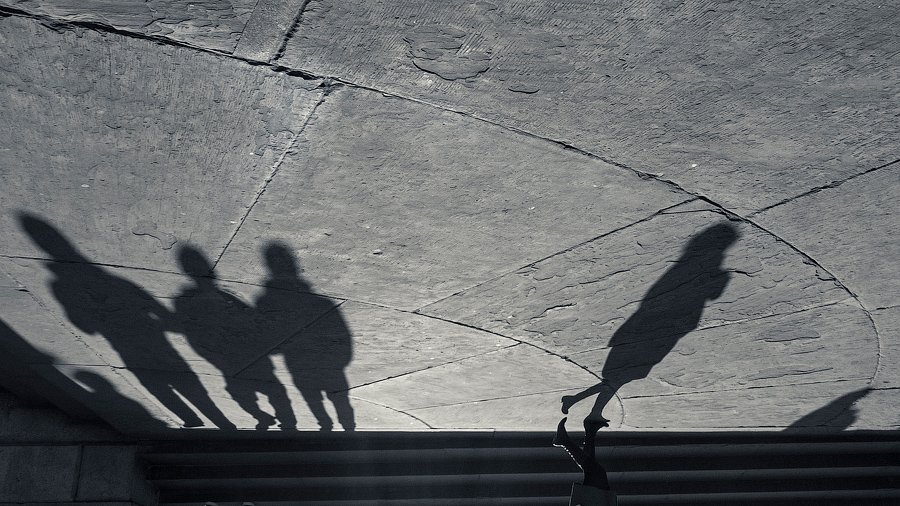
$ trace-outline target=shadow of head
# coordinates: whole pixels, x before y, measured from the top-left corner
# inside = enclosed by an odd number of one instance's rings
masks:
[[[179,248],[178,253],[178,260],[181,270],[186,274],[197,277],[204,278],[215,278],[213,270],[213,266],[204,254],[196,247],[189,245],[184,245]]]
[[[269,273],[269,279],[270,283],[279,284],[288,284],[295,288],[299,285],[308,289],[308,284],[301,276],[302,270],[296,257],[291,249],[287,244],[277,241],[272,241],[267,244],[263,251],[264,260]]]
[[[56,260],[71,261],[84,261],[84,257],[77,250],[57,229],[41,218],[36,215],[25,212],[19,212],[17,215],[21,228],[27,233],[34,243]]]
[[[735,243],[740,236],[738,230],[730,223],[720,223],[707,228],[692,238],[685,247],[684,252],[684,256],[706,256],[723,255],[725,250]]]

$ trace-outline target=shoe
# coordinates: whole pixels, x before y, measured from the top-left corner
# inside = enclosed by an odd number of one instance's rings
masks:
[[[585,418],[583,423],[584,425],[584,429],[586,434],[594,434],[600,429],[605,427],[609,427],[609,420],[601,416],[597,416],[593,417]]]
[[[559,423],[554,437],[552,443],[553,446],[560,447],[566,447],[567,444],[571,444],[571,440],[568,435],[565,426],[566,420],[567,422],[567,417],[564,417]]]
[[[568,414],[569,409],[574,405],[577,401],[574,396],[564,395],[561,399],[562,406],[561,407],[561,412],[564,414]]]

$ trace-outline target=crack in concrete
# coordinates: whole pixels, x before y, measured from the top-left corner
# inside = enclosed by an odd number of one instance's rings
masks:
[[[566,392],[578,389],[583,387],[571,387],[569,388],[558,388],[549,390],[525,393],[521,394],[514,394],[503,396],[483,398],[464,401],[454,402],[424,406],[420,407],[410,408],[411,411],[415,411],[435,408],[457,406],[491,401],[511,399],[519,398],[537,395],[541,395]]]
[[[451,320],[437,316],[411,311],[397,310],[399,311],[426,317],[445,322],[484,332],[511,340],[516,342],[542,351],[543,352],[561,359],[581,369],[598,379],[602,379],[598,375],[586,367],[575,362],[566,356],[560,354],[527,341],[504,335],[500,333],[461,322]]]
[[[273,165],[257,192],[252,202],[246,209],[238,224],[236,226],[232,234],[213,263],[211,271],[212,273],[225,254],[254,208],[258,203],[277,173],[286,157],[290,152],[305,129],[314,116],[316,111],[330,93],[331,87],[330,83],[325,86],[324,91],[312,108],[302,124],[293,136],[287,146]]]
[[[878,171],[896,164],[900,163],[900,159],[898,159],[887,163],[850,176],[841,180],[833,181],[824,185],[819,186],[797,195],[790,197],[771,205],[765,207],[749,214],[746,218],[751,218],[769,210],[791,202],[820,192],[827,189],[837,188],[845,183],[874,172]]]
[[[816,385],[829,385],[853,382],[869,381],[866,377],[850,377],[831,380],[821,380],[817,381],[788,383],[773,385],[742,385],[738,387],[716,389],[698,390],[694,390],[687,392],[681,392],[663,393],[647,395],[621,395],[622,400],[639,399],[648,399],[664,397],[673,397],[695,395],[725,392],[736,392],[752,390]]]
[[[751,225],[768,234],[783,243],[798,254],[806,261],[810,264],[826,273],[831,278],[830,280],[850,295],[867,316],[871,329],[875,336],[878,347],[875,364],[873,371],[869,379],[870,385],[882,367],[883,344],[881,336],[876,326],[871,312],[862,302],[859,296],[828,269],[809,255],[788,241],[767,229],[749,218],[741,218],[741,220]]]
[[[267,350],[251,360],[243,367],[232,373],[231,376],[236,376],[244,371],[264,357],[270,356],[274,350],[283,344],[289,341],[303,332],[329,315],[339,310],[340,306],[344,304],[347,301],[341,301],[325,312],[282,340],[269,347]]]
[[[410,375],[429,370],[443,367],[471,359],[510,349],[518,346],[522,343],[516,343],[510,345],[495,349],[462,357],[446,362],[429,366],[414,370],[382,378],[350,387],[345,391],[350,391],[356,389],[376,384]]]
[[[688,198],[690,199],[666,207],[634,222],[622,226],[588,239],[576,244],[555,252],[533,261],[528,264],[511,269],[471,286],[421,306],[413,311],[419,314],[426,314],[419,312],[431,306],[461,294],[475,289],[508,275],[533,267],[537,264],[558,256],[563,255],[590,243],[640,224],[644,223],[664,214],[667,210],[695,201],[697,198]],[[709,210],[713,213],[717,210]]]
[[[239,33],[236,40],[234,46],[234,50],[229,54],[232,54],[240,47],[240,43],[243,36],[246,31],[247,27],[253,19],[253,16],[259,6],[259,3],[263,0],[257,0],[254,6],[243,27]]]
[[[302,16],[306,8],[310,2],[310,0],[304,0],[299,9],[297,14],[285,34],[281,44],[273,56],[269,59],[268,63],[273,63],[279,60],[284,55],[287,45],[298,29],[300,24],[302,21]]]
[[[742,323],[793,315],[821,308],[845,304],[850,298],[841,300],[825,302],[804,307],[785,312],[781,312],[746,318],[726,321],[704,326],[699,326],[691,332],[714,329]],[[575,354],[578,355],[610,349],[609,345],[604,346],[582,350]],[[657,339],[665,339],[670,336],[663,335]]]
[[[435,428],[420,418],[405,411],[397,409],[387,405],[383,404],[370,400],[351,395],[349,397],[355,400],[365,402],[374,405],[382,407],[413,419],[420,423],[429,429],[435,429]]]

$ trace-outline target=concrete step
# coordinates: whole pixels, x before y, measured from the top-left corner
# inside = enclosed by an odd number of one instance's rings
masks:
[[[549,446],[550,435],[461,433],[377,433],[332,435],[300,434],[290,439],[187,441],[160,442],[144,458],[149,466],[149,476],[161,492],[161,504],[195,504],[207,501],[251,501],[258,504],[345,504],[350,506],[420,504],[567,504],[566,496],[573,482],[581,478],[577,467],[562,450]],[[610,484],[623,504],[847,504],[897,504],[900,497],[900,434],[874,434],[850,436],[796,437],[758,433],[751,435],[604,435],[597,456],[609,471]]]

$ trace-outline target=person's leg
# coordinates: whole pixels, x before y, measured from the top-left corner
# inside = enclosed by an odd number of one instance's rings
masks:
[[[569,409],[575,404],[600,392],[604,385],[604,381],[602,381],[584,390],[573,395],[564,395],[561,399],[562,406],[561,410],[563,414],[568,414]]]
[[[265,383],[266,387],[262,393],[267,396],[268,401],[274,408],[276,417],[279,421],[279,427],[285,430],[291,430],[296,428],[296,420],[290,400],[286,394],[286,390],[282,384],[276,380]]]
[[[595,453],[596,437],[598,430],[607,425],[588,418],[584,420],[585,437],[584,446],[585,464],[583,468],[585,477],[584,484],[598,488],[609,490],[609,484],[606,471],[597,461]]]
[[[331,431],[333,427],[333,422],[324,407],[322,391],[317,389],[308,388],[299,390],[301,394],[308,406],[310,410],[315,417],[322,431]]]
[[[173,373],[172,387],[177,391],[199,410],[203,414],[219,428],[224,429],[235,430],[236,426],[228,419],[210,398],[205,388],[196,376],[191,373]]]
[[[581,449],[570,438],[566,430],[565,425],[567,418],[564,417],[559,423],[552,444],[558,447],[563,447],[578,466],[584,469],[585,461],[585,457]]]
[[[232,378],[225,378],[226,382],[225,388],[235,402],[246,412],[251,415],[257,420],[256,430],[264,430],[275,423],[274,417],[260,408],[258,402],[255,389],[250,387],[248,383],[243,383]]]
[[[182,421],[183,427],[199,427],[205,424],[199,417],[194,410],[190,407],[177,395],[174,392],[171,385],[167,382],[155,377],[150,377],[146,375],[137,375],[137,378],[147,391],[157,399],[167,409],[176,415]]]

